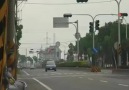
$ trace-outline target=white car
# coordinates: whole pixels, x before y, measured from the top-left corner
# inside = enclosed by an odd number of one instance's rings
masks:
[[[46,63],[45,70],[47,73],[47,70],[52,70],[56,71],[56,66],[55,61],[47,61]]]

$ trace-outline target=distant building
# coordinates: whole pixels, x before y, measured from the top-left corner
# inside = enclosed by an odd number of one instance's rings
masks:
[[[57,46],[50,46],[44,50],[41,49],[39,52],[39,58],[42,60],[56,60],[54,61],[59,60],[61,59],[61,51],[59,47]]]

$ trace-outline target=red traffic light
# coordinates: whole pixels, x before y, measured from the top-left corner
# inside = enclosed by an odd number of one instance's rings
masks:
[[[128,16],[128,14],[126,13],[119,13],[118,15],[119,17],[124,16]]]

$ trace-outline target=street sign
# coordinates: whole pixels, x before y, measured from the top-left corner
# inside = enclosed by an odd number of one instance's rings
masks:
[[[79,32],[77,33],[75,33],[75,38],[78,39],[81,37]]]
[[[118,48],[118,42],[115,42],[114,45],[115,50],[119,49]]]
[[[69,26],[69,19],[68,18],[60,17],[54,17],[53,20],[53,28],[68,28]]]
[[[93,48],[94,55],[95,54],[99,53],[97,52],[99,51],[95,48]]]

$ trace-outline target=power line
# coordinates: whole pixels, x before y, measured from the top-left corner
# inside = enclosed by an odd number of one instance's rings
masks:
[[[102,1],[94,2],[82,3],[25,3],[25,4],[38,5],[71,5],[84,4],[91,4],[102,3],[106,3],[114,1],[115,0],[110,0],[106,1]]]

